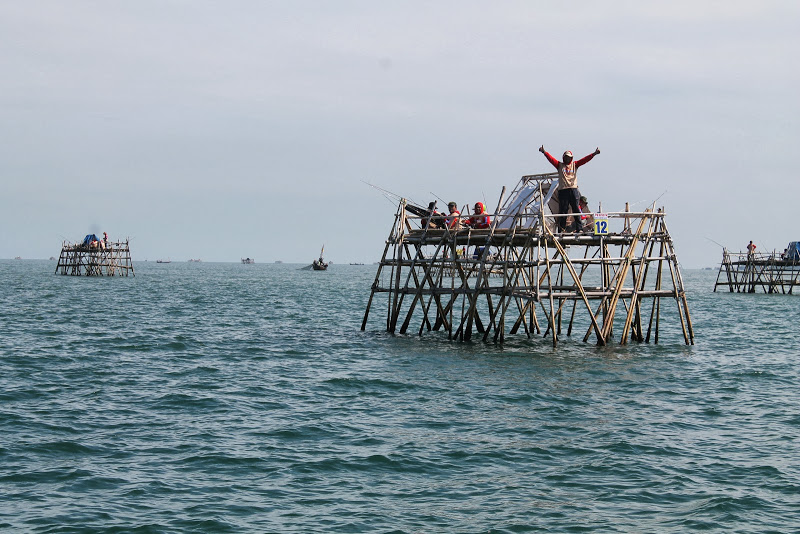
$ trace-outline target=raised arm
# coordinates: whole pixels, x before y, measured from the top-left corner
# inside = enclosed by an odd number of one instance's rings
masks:
[[[600,154],[600,152],[599,148],[596,148],[595,152],[592,153],[579,160],[575,163],[576,168],[579,167],[593,159],[593,157],[599,154]]]
[[[550,154],[544,149],[543,144],[539,149],[540,152],[542,152],[549,162],[557,169],[558,169],[558,160],[557,160]]]

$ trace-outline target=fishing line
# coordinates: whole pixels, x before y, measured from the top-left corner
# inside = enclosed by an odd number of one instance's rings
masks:
[[[708,237],[703,236],[706,237],[704,238],[716,244],[719,246],[724,249],[727,249],[727,247]]]

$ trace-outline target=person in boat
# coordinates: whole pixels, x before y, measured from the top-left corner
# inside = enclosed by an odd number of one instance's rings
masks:
[[[461,215],[460,211],[459,211],[455,202],[449,202],[448,207],[449,215],[445,217],[445,224],[447,228],[454,229],[458,229],[460,225]]]
[[[542,145],[539,150],[556,169],[559,175],[558,196],[560,215],[568,215],[571,209],[572,213],[576,214],[580,213],[579,202],[580,194],[577,184],[577,169],[588,162],[601,152],[598,148],[592,153],[577,161],[574,161],[572,151],[563,152],[562,161],[556,160],[553,156],[546,151]],[[564,232],[566,227],[567,217],[557,217],[557,225],[560,232]],[[580,227],[576,230],[581,231],[583,227]]]
[[[482,202],[476,202],[474,206],[474,214],[470,217],[468,219],[466,224],[474,229],[485,229],[490,227],[491,219],[486,210],[485,204]]]

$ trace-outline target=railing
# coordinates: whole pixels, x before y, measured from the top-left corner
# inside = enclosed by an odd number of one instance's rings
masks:
[[[759,263],[775,263],[779,262],[783,264],[800,264],[800,258],[792,257],[788,254],[780,253],[776,251],[759,253],[759,252],[750,253],[746,252],[731,252],[726,250],[723,252],[724,260],[734,264]]]
[[[474,328],[486,340],[491,332],[501,343],[508,327],[510,335],[522,328],[526,334],[541,333],[535,310],[544,315],[545,336],[552,334],[554,347],[565,323],[568,337],[574,327],[585,329],[584,342],[594,333],[599,344],[606,345],[617,331],[623,344],[629,339],[649,342],[652,336],[658,344],[662,299],[676,301],[681,332],[687,345],[695,343],[684,287],[672,240],[666,227],[664,210],[626,211],[585,214],[592,217],[593,233],[614,236],[607,241],[595,236],[551,236],[557,222],[573,214],[551,214],[547,204],[540,210],[543,188],[536,188],[537,198],[513,203],[515,212],[499,208],[487,214],[492,220],[488,229],[469,228],[461,224],[471,216],[466,208],[452,229],[445,224],[453,216],[436,213],[401,201],[383,253],[361,326],[364,330],[375,296],[386,295],[386,331],[404,335],[415,317],[421,319],[418,331],[445,329],[449,339],[469,340]],[[513,222],[507,227],[499,227],[502,219]],[[505,189],[496,205],[505,206],[502,201]],[[583,318],[575,315],[582,310],[586,312]]]
[[[769,253],[731,252],[723,248],[723,255],[714,288],[715,293],[719,287],[727,287],[729,292],[754,293],[760,290],[766,293],[792,293],[795,286],[800,285],[800,259],[787,254],[774,252]]]
[[[567,219],[565,226],[569,227],[569,219],[573,218],[578,214],[546,214],[526,212],[514,214],[499,212],[484,214],[460,214],[456,225],[450,225],[454,217],[443,214],[419,215],[418,211],[422,208],[416,208],[413,212],[406,207],[406,212],[404,218],[408,223],[410,230],[442,230],[446,229],[452,232],[470,229],[474,231],[488,231],[489,228],[479,229],[471,228],[468,222],[471,217],[489,216],[494,226],[498,226],[498,222],[509,218],[514,219],[514,224],[505,228],[495,228],[496,232],[510,231],[513,227],[518,230],[530,228],[537,229],[539,233],[544,233],[541,221],[553,232],[557,233],[558,219]],[[623,211],[599,213],[595,212],[581,212],[582,225],[587,232],[600,235],[607,234],[625,234],[631,232],[631,221],[643,218],[663,218],[666,214],[660,210],[655,212],[651,211],[635,212]]]
[[[97,246],[93,246],[79,242],[74,243],[64,242],[62,248],[72,251],[99,252],[127,246],[127,242],[110,242],[104,243],[103,241],[99,241]]]

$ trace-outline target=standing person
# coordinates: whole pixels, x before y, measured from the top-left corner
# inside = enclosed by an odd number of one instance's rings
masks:
[[[754,244],[752,240],[751,240],[747,246],[748,256],[751,257],[753,256],[756,249],[756,245]]]
[[[103,248],[104,250],[108,250],[108,237],[106,232],[103,232]]]
[[[454,202],[449,202],[448,205],[449,215],[445,219],[445,223],[448,228],[453,229],[458,229],[460,222],[461,213],[457,208],[457,204]]]
[[[568,215],[571,207],[572,212],[576,214],[580,213],[579,202],[580,194],[577,185],[576,173],[578,168],[591,160],[595,156],[601,153],[598,147],[593,153],[577,161],[573,161],[573,155],[571,151],[564,152],[561,163],[547,152],[542,145],[539,150],[557,170],[559,175],[558,197],[559,203],[559,215]],[[558,217],[557,224],[560,232],[563,232],[566,226],[566,217]],[[580,223],[580,219],[577,219],[578,231],[582,230]]]

